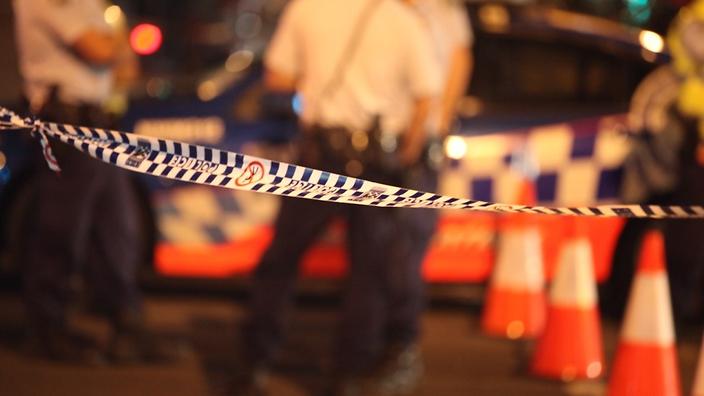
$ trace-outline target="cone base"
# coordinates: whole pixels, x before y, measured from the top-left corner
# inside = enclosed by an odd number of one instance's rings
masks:
[[[512,291],[493,288],[487,294],[484,312],[482,318],[482,330],[489,335],[510,338],[508,339],[534,338],[541,334],[544,328],[546,315],[546,301],[545,294],[541,291]]]
[[[692,396],[704,396],[704,340],[700,347],[700,351],[696,374],[695,375],[694,383],[692,391]]]
[[[624,342],[618,346],[609,383],[608,396],[652,395],[675,396],[681,395],[681,391],[676,354],[674,346],[661,346],[641,344],[630,342]]]
[[[583,309],[568,307],[553,307],[549,307],[546,327],[544,332],[538,340],[531,365],[532,372],[538,376],[569,381],[577,379],[595,379],[602,375],[604,366],[603,361],[602,340],[599,317],[596,309]]]

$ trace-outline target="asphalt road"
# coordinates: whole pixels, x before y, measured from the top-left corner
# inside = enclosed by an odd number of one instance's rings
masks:
[[[146,305],[149,325],[159,336],[180,348],[184,355],[183,361],[166,365],[109,366],[93,368],[60,365],[27,356],[21,348],[25,321],[20,299],[15,293],[0,294],[0,395],[22,396],[27,395],[148,395],[152,396],[167,395],[225,395],[225,384],[238,365],[237,345],[243,319],[242,301],[223,297],[211,298],[188,296],[149,296]],[[605,389],[605,380],[564,383],[535,378],[527,374],[525,367],[534,345],[530,342],[516,342],[486,337],[480,333],[478,326],[478,308],[462,304],[432,305],[423,317],[424,333],[422,348],[427,372],[415,395],[447,396],[460,395],[602,395]],[[272,395],[285,396],[317,394],[325,383],[325,367],[329,366],[328,350],[332,342],[335,323],[335,306],[331,301],[316,301],[301,302],[293,314],[287,343],[277,364],[276,374],[272,382]],[[698,355],[701,329],[690,327],[678,330],[678,352],[684,395],[689,392]],[[73,320],[77,326],[96,335],[100,342],[107,342],[109,331],[104,321],[76,313]],[[618,325],[608,322],[603,325],[607,370],[617,341]]]

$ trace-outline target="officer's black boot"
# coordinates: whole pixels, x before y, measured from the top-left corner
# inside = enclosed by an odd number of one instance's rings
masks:
[[[168,363],[173,362],[181,358],[183,354],[180,347],[175,345],[170,347],[156,338],[147,328],[142,314],[134,312],[122,312],[113,319],[113,335],[108,348],[108,358],[115,363],[122,364],[147,363]]]
[[[323,396],[372,396],[369,389],[368,378],[360,377],[341,377],[334,379],[327,389],[323,392]]]
[[[32,356],[43,358],[62,363],[95,366],[103,365],[105,362],[104,356],[100,353],[95,340],[86,335],[70,331],[66,325],[46,325],[44,326],[33,326],[28,335],[25,346],[25,351]]]
[[[266,396],[270,395],[268,388],[269,377],[270,375],[266,366],[259,364],[249,364],[236,372],[229,387],[228,395],[235,396]]]
[[[424,369],[421,352],[419,346],[414,343],[405,343],[401,344],[393,344],[386,348],[386,351],[379,365],[375,370],[372,376],[375,390],[377,394],[384,395],[403,395],[411,393],[417,386],[423,374]]]

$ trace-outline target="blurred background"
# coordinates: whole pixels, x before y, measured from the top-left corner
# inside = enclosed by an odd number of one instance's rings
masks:
[[[686,0],[465,1],[473,33],[475,66],[468,90],[459,103],[457,125],[444,145],[448,161],[441,172],[440,193],[496,202],[515,202],[520,175],[511,166],[529,147],[537,166],[535,181],[537,203],[547,205],[578,206],[621,202],[624,163],[631,151],[633,128],[660,114],[666,106],[634,113],[631,98],[645,76],[672,60],[665,39],[669,25]],[[19,351],[23,318],[19,294],[21,264],[17,250],[24,235],[23,220],[32,210],[26,198],[33,182],[28,157],[35,143],[20,134],[1,133],[0,138],[0,292],[0,393],[20,394],[220,394],[236,356],[232,353],[241,323],[249,273],[271,239],[271,225],[279,203],[276,197],[217,189],[143,176],[134,176],[134,189],[140,201],[140,237],[146,247],[139,281],[146,293],[149,323],[165,336],[186,340],[190,353],[185,362],[167,366],[85,369],[46,364],[24,357]],[[272,159],[289,160],[300,101],[295,95],[271,94],[262,89],[262,57],[286,0],[203,0],[199,1],[121,0],[105,6],[105,22],[128,29],[131,47],[139,56],[141,74],[129,92],[116,92],[108,107],[121,130],[252,154]],[[489,338],[481,334],[480,319],[487,287],[496,259],[502,224],[496,215],[444,212],[423,268],[431,302],[424,319],[427,375],[418,394],[605,394],[605,379],[582,381],[545,380],[527,374],[534,341]],[[323,356],[332,332],[339,282],[345,271],[344,224],[335,223],[305,256],[299,308],[282,363],[285,375],[275,383],[278,395],[307,394],[321,383],[315,367],[325,364]],[[631,283],[607,283],[624,220],[618,219],[587,219],[585,235],[590,244],[595,278],[601,288],[627,289]],[[20,108],[21,89],[11,3],[0,3],[0,106]],[[541,235],[543,271],[548,283],[553,279],[570,224],[562,217],[540,217],[533,220]],[[692,386],[698,353],[701,314],[677,325],[679,366],[684,390]],[[602,322],[607,363],[615,350],[620,317]],[[79,309],[76,319],[81,326],[106,330]]]

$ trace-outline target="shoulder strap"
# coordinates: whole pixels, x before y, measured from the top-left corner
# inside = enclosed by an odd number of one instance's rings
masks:
[[[343,80],[345,72],[357,49],[367,27],[369,21],[377,8],[384,0],[369,0],[362,12],[348,40],[344,50],[336,65],[332,76],[321,92],[321,98],[330,97],[340,86]]]

